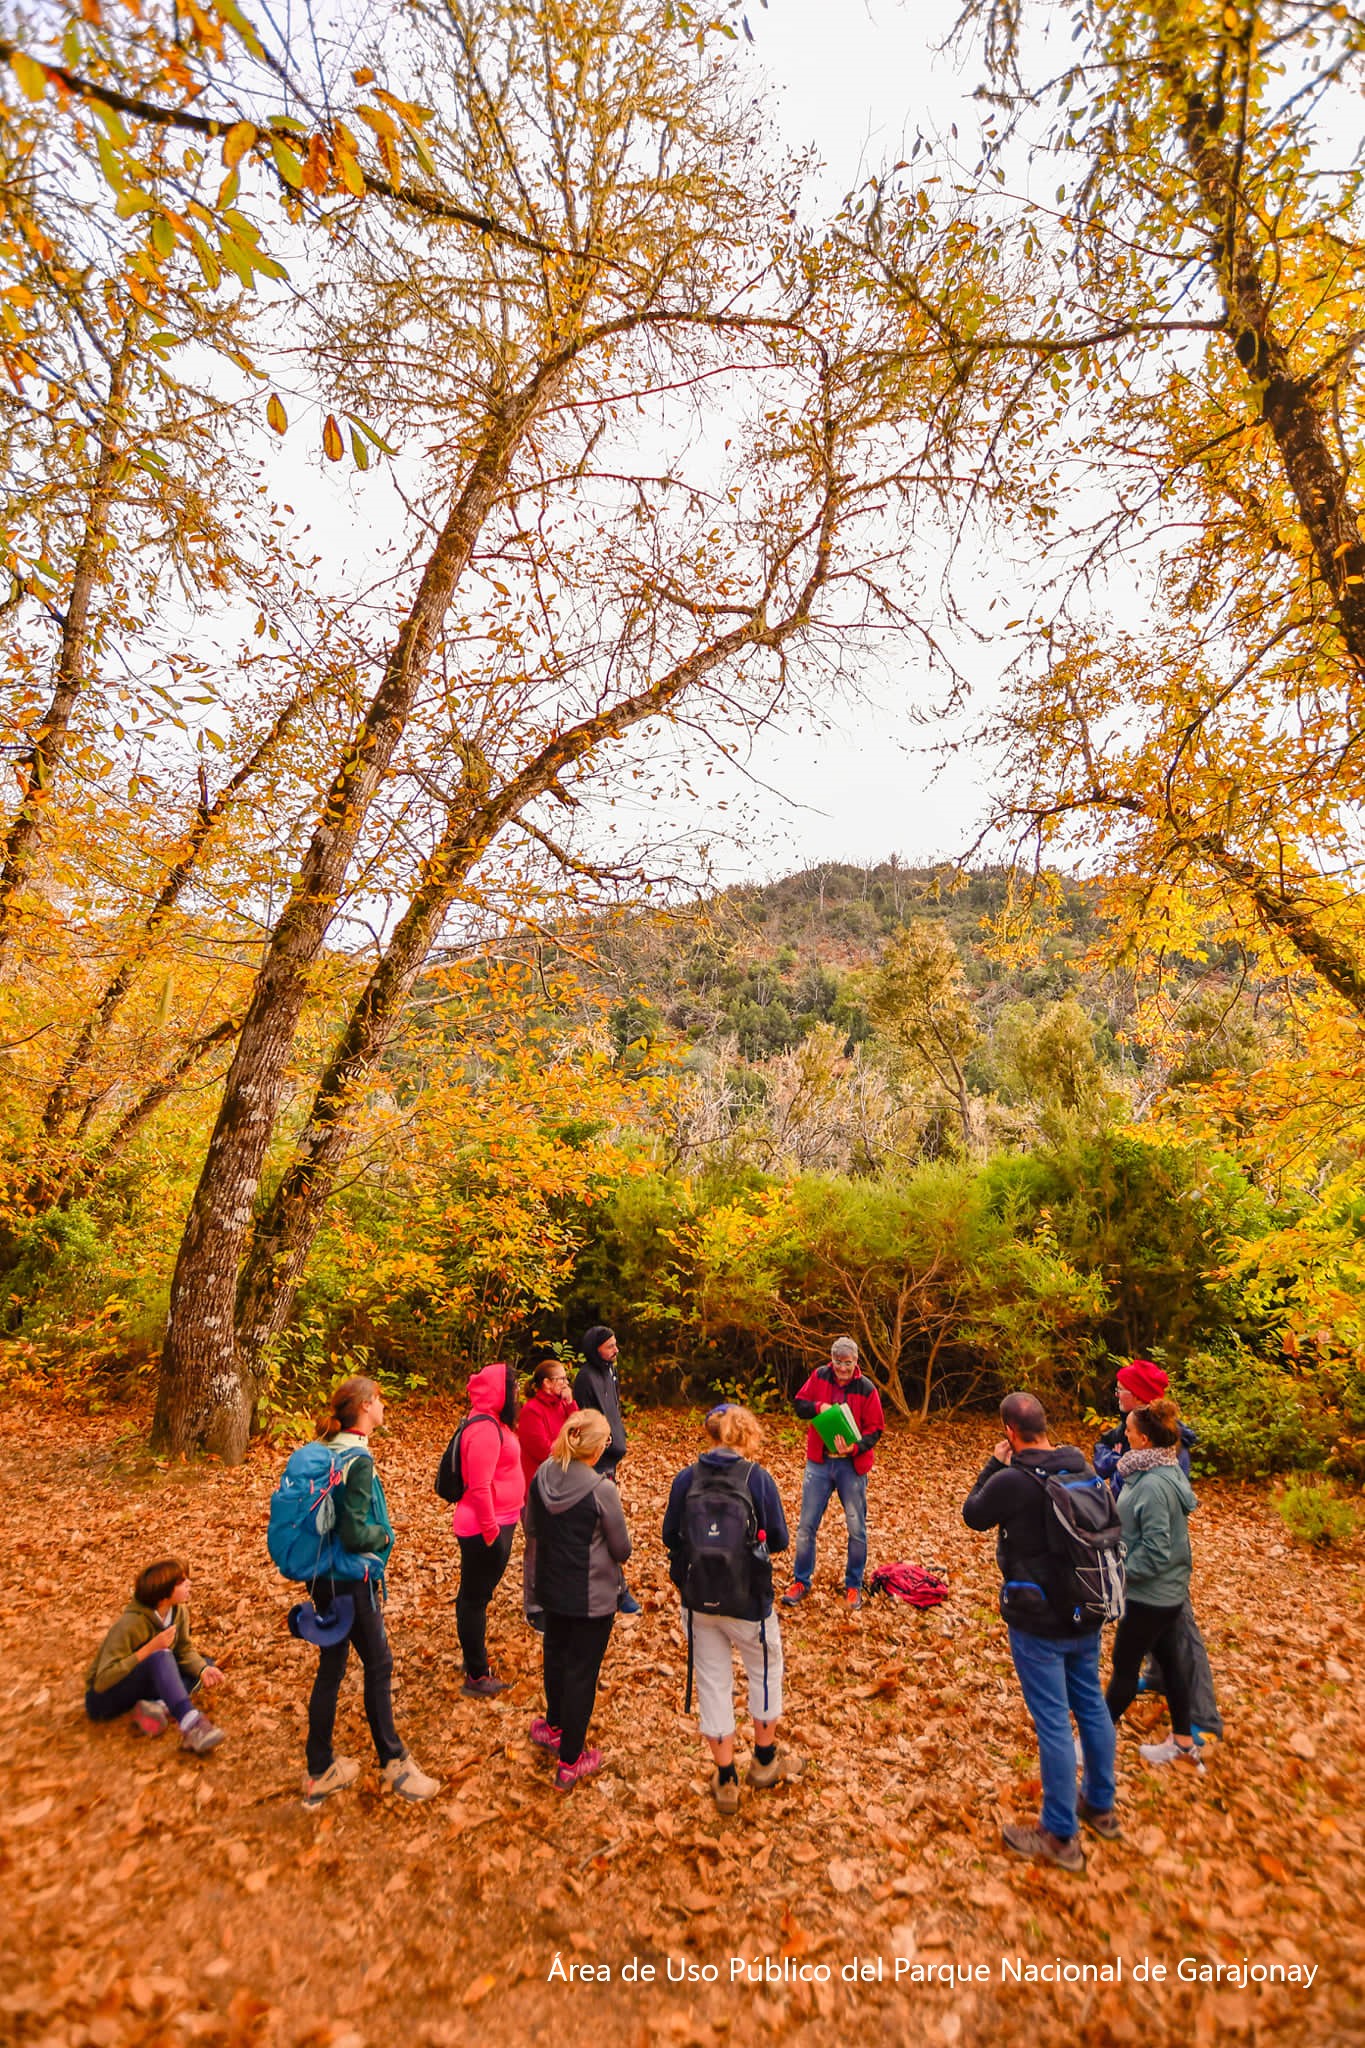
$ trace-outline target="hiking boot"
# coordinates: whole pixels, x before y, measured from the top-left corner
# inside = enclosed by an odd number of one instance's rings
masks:
[[[1062,1839],[1039,1826],[1029,1827],[1007,1825],[1002,1828],[1003,1843],[1013,1852],[1036,1861],[1049,1863],[1072,1873],[1083,1873],[1086,1867],[1086,1859],[1078,1837]]]
[[[533,1721],[529,1731],[529,1737],[532,1743],[544,1749],[555,1753],[559,1751],[562,1738],[561,1730],[552,1726],[543,1716]]]
[[[130,1717],[133,1732],[139,1735],[154,1738],[164,1733],[170,1720],[169,1710],[161,1700],[141,1700],[134,1705]]]
[[[415,1802],[428,1800],[436,1796],[441,1789],[441,1783],[423,1772],[410,1754],[383,1764],[381,1774],[384,1784],[404,1800]]]
[[[583,1750],[574,1762],[567,1765],[561,1764],[556,1772],[555,1783],[558,1790],[569,1791],[581,1780],[597,1773],[602,1767],[603,1758],[600,1749],[590,1748]]]
[[[465,1694],[481,1698],[495,1698],[508,1688],[507,1684],[496,1677],[491,1670],[478,1678],[466,1676],[462,1689]]]
[[[638,1616],[643,1610],[640,1602],[627,1590],[623,1588],[618,1597],[617,1612],[624,1616]]]
[[[746,1773],[747,1783],[757,1789],[769,1789],[782,1782],[793,1780],[799,1776],[802,1768],[801,1759],[779,1748],[773,1760],[767,1764],[762,1764],[755,1758],[751,1760]]]
[[[861,1609],[863,1605],[863,1598],[860,1588],[847,1588],[845,1595],[846,1608],[850,1611],[855,1611]]]
[[[781,1604],[794,1605],[806,1599],[810,1594],[810,1586],[798,1580],[793,1580],[781,1596]]]
[[[719,1768],[713,1772],[710,1784],[710,1791],[719,1812],[723,1815],[733,1815],[738,1812],[740,1804],[740,1788],[737,1780],[722,1781]]]
[[[316,1777],[304,1776],[302,1802],[306,1809],[315,1809],[323,1805],[329,1796],[354,1784],[360,1772],[360,1764],[356,1760],[337,1756],[325,1772]]]
[[[1077,1804],[1078,1819],[1097,1836],[1105,1840],[1118,1840],[1122,1838],[1122,1829],[1117,1813],[1113,1808],[1102,1810],[1093,1807],[1083,1798],[1079,1798]]]
[[[1139,1755],[1145,1763],[1154,1766],[1162,1766],[1178,1762],[1192,1768],[1202,1776],[1206,1770],[1197,1747],[1185,1747],[1177,1743],[1172,1737],[1161,1743],[1139,1745]]]
[[[200,1756],[207,1755],[226,1739],[226,1732],[212,1722],[200,1711],[193,1720],[181,1725],[180,1748]]]

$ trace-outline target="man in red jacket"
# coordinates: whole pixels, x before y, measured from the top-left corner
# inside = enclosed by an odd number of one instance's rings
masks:
[[[845,1598],[850,1609],[860,1608],[867,1552],[866,1527],[866,1481],[885,1422],[879,1396],[874,1384],[860,1371],[858,1347],[850,1337],[840,1337],[832,1343],[830,1361],[808,1378],[795,1397],[796,1414],[809,1422],[824,1408],[844,1402],[853,1415],[859,1436],[850,1450],[831,1450],[813,1425],[807,1432],[806,1456],[793,1579],[783,1596],[784,1604],[793,1605],[808,1597],[815,1566],[816,1534],[832,1496],[837,1492],[843,1508],[847,1530]]]

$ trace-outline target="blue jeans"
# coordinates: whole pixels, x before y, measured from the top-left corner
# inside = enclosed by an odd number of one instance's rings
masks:
[[[100,1692],[88,1690],[85,1709],[90,1719],[99,1722],[112,1720],[129,1711],[141,1701],[160,1700],[179,1723],[192,1711],[192,1704],[184,1677],[176,1663],[173,1653],[168,1649],[152,1653],[112,1686]]]
[[[1082,1794],[1089,1806],[1108,1813],[1115,1804],[1115,1733],[1100,1684],[1100,1637],[1098,1629],[1078,1638],[1047,1639],[1010,1627],[1009,1643],[1019,1683],[1037,1733],[1043,1794],[1042,1827],[1064,1841],[1076,1834],[1076,1763],[1070,1716],[1074,1713],[1084,1756]]]
[[[849,1457],[806,1462],[803,1484],[793,1574],[794,1579],[807,1586],[812,1582],[815,1564],[816,1535],[832,1496],[837,1492],[843,1508],[847,1529],[846,1588],[861,1589],[867,1558],[866,1525],[867,1474],[857,1474]]]

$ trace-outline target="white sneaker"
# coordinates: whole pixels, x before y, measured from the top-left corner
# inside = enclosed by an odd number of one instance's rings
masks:
[[[1186,1747],[1169,1738],[1162,1743],[1139,1745],[1139,1754],[1144,1762],[1155,1767],[1179,1762],[1191,1767],[1200,1774],[1204,1774],[1205,1766],[1197,1747]]]
[[[382,1776],[387,1787],[408,1801],[423,1801],[435,1797],[441,1789],[441,1783],[423,1772],[409,1754],[391,1761],[383,1765]]]
[[[315,1778],[304,1776],[302,1805],[310,1809],[320,1807],[330,1795],[353,1784],[360,1774],[360,1764],[356,1760],[337,1756],[326,1772]]]

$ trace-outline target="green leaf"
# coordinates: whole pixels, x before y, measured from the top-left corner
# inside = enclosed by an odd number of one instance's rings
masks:
[[[350,443],[353,460],[357,468],[363,472],[368,470],[371,459],[366,441],[353,426],[350,435]]]
[[[211,290],[216,290],[221,280],[221,267],[214,251],[201,234],[191,229],[191,245],[205,280]]]
[[[251,55],[259,60],[264,60],[265,54],[255,31],[234,0],[218,0],[217,11],[235,31]]]
[[[126,179],[120,160],[104,137],[96,137],[96,145],[98,158],[101,170],[106,182],[116,194],[123,194],[127,189]]]
[[[299,156],[277,136],[272,136],[270,142],[271,154],[281,177],[287,185],[296,190],[301,189],[303,168]]]
[[[94,116],[100,123],[111,141],[120,148],[128,147],[131,139],[129,132],[118,110],[97,102],[93,108]]]
[[[382,437],[359,416],[348,412],[344,415],[374,446],[387,455],[396,456],[398,451]]]
[[[245,287],[249,288],[253,285],[254,271],[251,254],[229,235],[225,235],[220,239],[219,255],[223,264],[234,273]]]
[[[45,97],[47,85],[47,75],[43,66],[23,52],[15,51],[10,58],[10,65],[16,79],[25,95],[30,101],[39,102]]]

